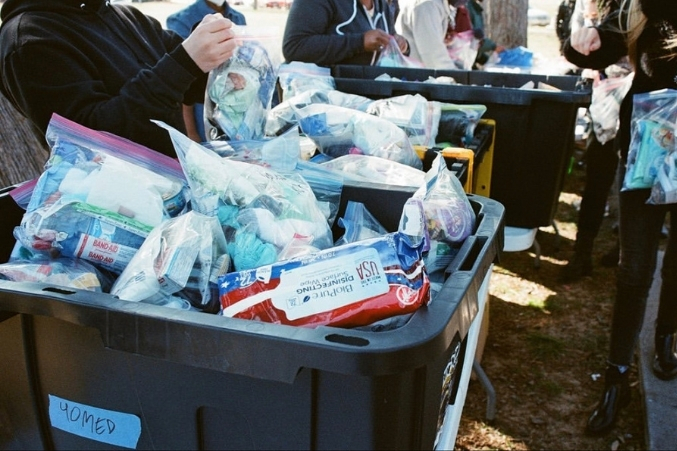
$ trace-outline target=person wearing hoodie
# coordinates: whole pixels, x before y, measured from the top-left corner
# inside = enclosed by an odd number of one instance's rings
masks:
[[[675,350],[677,331],[677,242],[672,235],[677,229],[677,204],[647,205],[651,189],[622,190],[619,194],[619,221],[620,255],[608,356],[604,379],[604,390],[596,407],[587,421],[586,432],[593,435],[604,434],[612,429],[622,408],[630,402],[629,371],[644,319],[648,295],[654,277],[663,224],[668,213],[670,218],[670,229],[663,259],[658,311],[655,318],[653,374],[660,379],[669,380],[677,378],[677,354]],[[579,67],[602,70],[627,55],[635,72],[630,89],[622,101],[619,116],[619,127],[616,138],[620,154],[620,170],[625,171],[631,142],[631,128],[634,94],[677,88],[677,0],[623,0],[618,11],[608,14],[598,26],[582,28],[565,42],[563,53],[567,60]]]
[[[246,25],[246,19],[244,15],[230,6],[226,0],[195,0],[194,2],[176,12],[169,15],[166,20],[167,28],[176,32],[184,39],[188,37],[195,26],[206,16],[216,12],[221,14],[228,19],[235,25]],[[184,118],[188,136],[192,139],[198,142],[203,142],[207,141],[204,123],[204,103],[200,102],[193,105],[184,105]]]
[[[436,69],[459,69],[449,53],[446,40],[449,30],[457,30],[455,19],[457,9],[447,0],[399,0],[400,10],[396,24],[396,30],[410,42],[411,48],[411,57],[420,62],[427,68]]]
[[[236,48],[231,21],[218,14],[207,15],[185,40],[175,32],[164,29],[157,20],[128,5],[113,4],[105,0],[6,0],[0,11],[0,73],[2,80],[0,91],[43,135],[54,113],[92,129],[110,132],[168,155],[176,156],[169,134],[150,120],[160,120],[186,134],[181,104],[192,104],[203,101],[209,71],[217,67],[231,56]]]
[[[403,37],[396,34],[390,6],[386,0],[294,0],[288,15],[283,38],[282,51],[286,62],[297,61],[316,64],[320,66],[329,66],[338,64],[371,65],[378,57],[379,53],[388,45],[391,35],[396,39],[399,49],[407,56],[409,51],[409,44]]]

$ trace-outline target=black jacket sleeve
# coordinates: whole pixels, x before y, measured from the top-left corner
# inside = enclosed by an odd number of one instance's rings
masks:
[[[601,24],[595,27],[600,35],[601,45],[597,51],[592,52],[588,55],[583,55],[571,47],[571,36],[567,39],[563,47],[563,54],[568,61],[581,68],[587,68],[591,69],[602,70],[608,66],[617,63],[622,57],[626,56],[628,51],[619,19],[622,21],[624,16],[621,16],[617,10],[608,15]]]

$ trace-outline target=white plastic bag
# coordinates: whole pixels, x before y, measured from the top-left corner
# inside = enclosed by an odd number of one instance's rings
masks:
[[[405,132],[390,121],[359,111],[337,106],[324,104],[312,104],[295,110],[301,129],[307,136],[315,142],[321,152],[333,158],[349,154],[359,154],[375,156],[399,162],[418,169],[422,169],[422,162],[414,150]]]
[[[218,277],[227,272],[229,268],[229,262],[224,234],[216,218],[191,211],[178,217],[166,221],[151,232],[137,253],[113,285],[110,293],[124,300],[164,305],[170,303],[175,297],[182,299],[195,308],[213,313],[219,312],[218,287]]]
[[[168,130],[192,192],[191,206],[195,211],[218,218],[226,236],[227,248],[236,270],[248,269],[277,261],[280,251],[296,239],[304,240],[309,237],[315,250],[332,247],[333,237],[328,223],[308,183],[298,173],[282,174],[260,165],[223,158],[164,123],[156,121],[158,125]]]

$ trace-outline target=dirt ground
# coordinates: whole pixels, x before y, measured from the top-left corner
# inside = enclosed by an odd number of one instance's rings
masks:
[[[645,449],[642,408],[636,367],[632,368],[631,379],[633,396],[631,405],[625,409],[616,428],[606,436],[598,438],[586,437],[583,432],[587,418],[596,405],[603,387],[602,374],[604,370],[615,285],[615,268],[600,267],[598,260],[616,242],[611,219],[606,217],[595,245],[595,265],[593,275],[573,284],[562,285],[557,282],[559,271],[572,255],[578,204],[585,180],[584,168],[577,165],[567,177],[560,199],[555,221],[559,234],[551,227],[540,229],[537,236],[541,249],[540,268],[535,267],[535,253],[528,251],[502,254],[500,263],[495,266],[490,285],[488,334],[481,363],[496,392],[496,416],[492,423],[486,421],[487,395],[477,379],[471,379],[456,444],[458,450],[483,449],[634,450]]]

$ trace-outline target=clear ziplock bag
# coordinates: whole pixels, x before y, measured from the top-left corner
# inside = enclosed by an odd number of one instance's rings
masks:
[[[430,169],[426,174],[426,182],[418,189],[412,198],[421,200],[425,214],[430,241],[430,250],[424,259],[430,273],[446,269],[457,251],[455,249],[473,232],[475,225],[475,215],[469,200],[460,182],[453,172],[448,169],[441,153],[434,160]]]
[[[347,108],[332,105],[320,104],[312,104],[295,110],[302,132],[315,142],[321,152],[333,158],[349,154],[359,154],[375,156],[399,162],[418,169],[422,169],[422,162],[414,150],[405,132],[390,121],[365,113]]]
[[[323,104],[329,104],[354,109],[361,111],[365,111],[374,101],[366,97],[354,94],[345,93],[334,89],[324,89],[312,88],[300,92],[277,105],[269,111],[265,128],[267,136],[273,136],[278,135],[293,126],[298,124],[298,119],[295,114],[295,109],[301,108],[314,103]]]
[[[264,129],[267,113],[270,108],[277,81],[277,74],[281,60],[279,38],[276,28],[257,28],[246,26],[234,26],[236,37],[240,44],[231,58],[210,72],[207,84],[207,100],[205,104],[205,129],[209,131],[210,140],[223,138],[233,140],[261,139],[264,135]]]
[[[344,233],[335,243],[336,246],[368,239],[375,238],[386,235],[388,232],[368,210],[363,203],[352,201],[348,201],[346,205],[344,216],[338,219],[338,226],[344,229]]]
[[[674,125],[677,118],[677,90],[664,89],[647,93],[635,94],[633,98],[633,107],[631,125],[631,139],[628,153],[626,170],[621,189],[623,191],[627,190],[651,188],[667,154],[673,150],[675,145],[674,132]]]
[[[592,120],[593,130],[598,141],[603,144],[612,140],[616,135],[619,125],[619,118],[620,106],[622,101],[629,90],[634,76],[634,71],[627,75],[618,77],[609,77],[602,79],[598,79],[593,82],[591,102],[589,109],[590,115]]]
[[[96,292],[107,292],[111,284],[110,278],[102,273],[93,265],[83,260],[68,258],[44,259],[16,260],[0,265],[0,278],[17,282],[36,282]]]
[[[413,187],[418,188],[423,184],[425,177],[425,173],[421,170],[390,160],[373,156],[351,154],[346,155],[320,163],[320,166],[328,168],[342,173],[346,179],[363,182],[378,183],[389,185]]]
[[[456,33],[451,41],[447,45],[447,50],[450,57],[458,69],[465,70],[471,70],[476,58],[480,44],[480,40],[475,37],[473,29],[457,33]]]
[[[214,141],[202,144],[220,155],[234,160],[260,164],[282,173],[296,173],[302,176],[309,185],[314,193],[320,209],[327,219],[328,225],[333,225],[339,205],[341,192],[343,187],[343,177],[336,172],[299,158],[300,147],[298,127],[294,126],[280,136],[265,140],[231,141]]]
[[[374,63],[375,66],[386,67],[417,68],[424,68],[423,64],[415,60],[404,55],[400,49],[396,39],[390,35],[389,42],[379,54]]]
[[[136,252],[149,232],[160,223],[185,211],[189,197],[189,190],[183,174],[176,172],[176,162],[170,158],[120,137],[92,130],[55,115],[48,126],[47,139],[51,149],[51,155],[33,190],[28,206],[20,225],[15,230],[15,236],[22,246],[38,255],[61,256],[83,259],[117,273],[121,272]]]
[[[668,204],[677,203],[677,152],[674,147],[665,156],[661,165],[659,165],[656,178],[651,188],[651,193],[647,202],[651,204]]]
[[[278,77],[280,88],[282,92],[280,100],[285,101],[299,94],[309,90],[327,91],[336,89],[334,78],[331,75],[330,69],[326,67],[320,67],[313,63],[308,63],[294,61],[281,64]]]
[[[236,270],[248,269],[277,261],[280,252],[294,240],[306,241],[309,237],[314,250],[329,248],[334,243],[331,230],[308,183],[298,173],[282,174],[262,166],[223,158],[164,123],[156,121],[158,125],[168,130],[192,191],[191,208],[208,216],[216,216],[226,235],[227,249]]]
[[[218,298],[218,277],[228,272],[230,260],[226,251],[226,244],[223,232],[216,218],[191,211],[169,220],[152,230],[134,257],[113,285],[110,293],[124,300],[172,306],[175,298],[182,299],[192,307],[211,313],[217,313],[220,309]]]
[[[420,94],[399,96],[376,100],[369,105],[365,112],[392,122],[404,131],[412,145],[420,145],[434,147],[441,114],[440,104],[436,102],[430,102]]]

